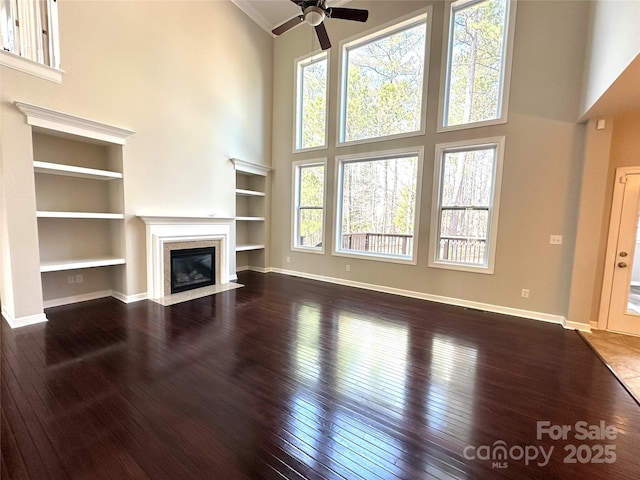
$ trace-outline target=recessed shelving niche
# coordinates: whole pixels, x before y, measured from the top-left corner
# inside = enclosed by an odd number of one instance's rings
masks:
[[[266,253],[268,233],[268,200],[267,196],[269,167],[238,159],[232,159],[236,172],[236,215],[235,219],[236,229],[236,263],[238,271],[250,268],[260,270],[266,267]]]
[[[44,303],[45,307],[124,292],[124,278],[125,252],[124,245],[123,146],[126,138],[133,132],[38,107],[16,103],[32,127],[33,163],[36,198],[36,211]]]

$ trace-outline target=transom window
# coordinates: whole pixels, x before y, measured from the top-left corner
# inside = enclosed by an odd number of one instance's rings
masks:
[[[315,251],[320,253],[324,252],[324,208],[326,159],[320,160],[294,162],[294,202],[293,249],[301,249],[307,251]]]
[[[425,86],[425,63],[427,47],[427,14],[425,13],[375,33],[345,44],[342,49],[342,86],[339,143],[355,142],[424,132],[425,103],[423,94]]]
[[[328,68],[327,52],[322,53],[297,61],[297,76],[296,89],[297,87],[295,146],[295,150],[302,150],[326,147],[327,115],[327,90]]]
[[[442,128],[460,128],[473,124],[499,123],[506,121],[506,108],[510,69],[512,45],[512,25],[515,12],[515,1],[505,0],[460,0],[451,4],[448,34],[447,63],[444,82],[444,104],[441,108]]]
[[[335,248],[336,255],[361,256],[405,263],[415,263],[417,242],[417,222],[420,191],[419,187],[422,168],[422,149],[404,149],[395,151],[355,156],[338,157],[338,207]]]
[[[0,0],[0,39],[2,43],[2,50],[43,65],[58,69],[60,65],[59,54],[57,5],[56,0]],[[16,62],[4,57],[0,57],[1,63],[9,66],[16,67]]]
[[[430,249],[430,266],[493,273],[495,242],[497,231],[498,211],[504,137],[437,145],[436,150],[436,161]]]

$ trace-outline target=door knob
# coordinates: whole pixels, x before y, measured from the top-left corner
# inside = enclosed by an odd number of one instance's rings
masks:
[[[616,265],[618,265],[618,267],[622,268],[626,268],[627,266],[628,265],[624,262],[620,262]]]

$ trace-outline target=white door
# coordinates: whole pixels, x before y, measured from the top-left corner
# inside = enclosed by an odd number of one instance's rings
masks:
[[[640,210],[640,174],[629,174],[617,178],[619,183],[615,188],[624,188],[621,207],[617,242],[613,270],[613,278],[607,324],[607,329],[612,331],[636,335],[640,335],[640,247],[636,250],[636,246],[640,240],[638,233]],[[613,230],[610,235],[616,235]]]

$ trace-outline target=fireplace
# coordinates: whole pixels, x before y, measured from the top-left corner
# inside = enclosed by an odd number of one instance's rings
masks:
[[[140,216],[146,225],[147,249],[147,294],[149,299],[164,305],[168,305],[202,295],[216,293],[233,288],[238,288],[239,284],[231,282],[233,267],[231,235],[234,217],[184,217]],[[211,255],[208,260],[200,259],[199,268],[210,263],[212,272],[195,274],[189,281],[183,275],[190,275],[181,270],[178,289],[188,283],[192,283],[190,290],[177,293],[172,287],[172,268],[174,252],[194,250],[198,251],[197,255],[204,255],[200,249],[209,249],[207,255]],[[207,284],[203,279],[208,277]],[[179,269],[187,269],[183,265]]]
[[[170,293],[172,294],[186,291],[206,286],[215,285],[215,254],[216,250],[215,247],[204,247],[200,248],[191,248],[176,250],[170,250]]]

